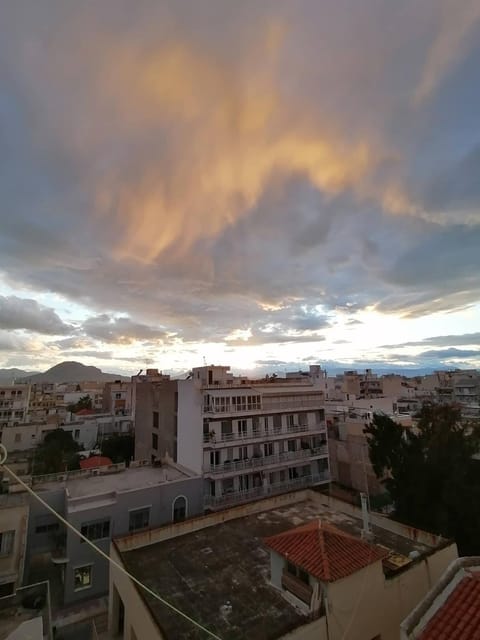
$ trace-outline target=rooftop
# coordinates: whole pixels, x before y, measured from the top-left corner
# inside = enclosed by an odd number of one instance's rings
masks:
[[[160,467],[148,465],[142,466],[131,466],[127,469],[124,463],[93,469],[86,469],[78,471],[34,477],[35,488],[38,492],[49,491],[66,487],[70,498],[77,498],[145,488],[170,482],[189,478],[194,476],[193,472],[184,469],[178,465],[164,464]]]
[[[360,519],[326,504],[330,499],[332,506],[335,501],[321,494],[307,493],[291,494],[291,503],[263,510],[243,517],[236,517],[228,513],[244,513],[240,507],[217,515],[214,526],[204,525],[196,531],[153,544],[132,548],[132,536],[116,541],[126,568],[153,590],[168,597],[169,602],[220,636],[232,640],[274,640],[310,620],[295,608],[269,583],[270,569],[270,554],[264,539],[276,537],[295,527],[306,525],[305,532],[317,527],[319,518],[329,532],[335,530],[335,536],[344,539],[355,535],[354,544],[360,543],[362,524]],[[379,526],[373,526],[374,542],[380,549],[377,559],[388,554],[384,567],[388,577],[416,560],[408,557],[412,551],[419,558],[439,546],[439,539],[432,537],[431,544],[419,541],[420,536],[409,539]],[[142,593],[153,615],[166,638],[192,640],[198,638],[196,630],[156,600]],[[350,553],[349,562],[358,566]],[[332,554],[333,562],[339,556]]]

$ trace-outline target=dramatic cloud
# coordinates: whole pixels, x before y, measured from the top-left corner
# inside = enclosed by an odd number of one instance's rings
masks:
[[[83,323],[82,328],[86,335],[90,337],[106,343],[112,343],[129,344],[136,341],[162,341],[166,336],[165,332],[143,324],[133,322],[127,317],[110,318],[107,314],[103,314],[88,319]]]
[[[44,306],[32,299],[19,298],[15,296],[0,296],[0,329],[24,329],[29,331],[43,334],[58,335],[65,334],[72,331],[72,327],[63,322],[54,310]]]
[[[433,336],[422,340],[408,342],[392,345],[382,345],[386,348],[411,347],[431,345],[437,346],[439,347],[444,346],[448,347],[466,345],[480,345],[480,332],[456,335]]]
[[[480,303],[480,158],[478,61],[480,54],[480,8],[476,0],[366,1],[272,0],[226,3],[222,0],[140,0],[136,2],[66,3],[62,0],[28,0],[3,6],[0,27],[0,216],[2,224],[0,277],[8,291],[57,296],[60,307],[51,310],[30,299],[0,307],[0,327],[67,337],[45,345],[45,357],[62,352],[108,359],[113,344],[122,348],[121,359],[166,357],[168,348],[190,355],[202,343],[218,343],[233,348],[332,341],[339,347],[355,335],[363,347],[368,312],[417,320],[435,313],[455,313]],[[82,308],[78,315],[68,316],[68,300]],[[352,334],[334,333],[340,324]],[[276,355],[290,363],[292,353]],[[259,352],[260,360],[277,359]]]

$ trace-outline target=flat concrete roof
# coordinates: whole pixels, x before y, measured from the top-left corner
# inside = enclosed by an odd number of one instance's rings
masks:
[[[35,484],[35,488],[38,492],[66,488],[70,498],[78,498],[97,495],[103,495],[109,493],[141,489],[166,483],[190,478],[195,476],[175,466],[165,464],[160,467],[144,466],[132,468],[127,468],[112,472],[100,471],[98,475],[94,474],[94,470],[84,470],[91,473],[69,477],[65,480],[54,480]]]
[[[320,518],[346,532],[361,537],[362,523],[358,518],[322,504],[321,500],[308,499],[231,520],[162,542],[120,553],[127,570],[174,605],[221,637],[231,640],[274,640],[309,621],[283,597],[279,591],[270,585],[270,554],[262,541],[265,537],[274,535]],[[398,535],[373,525],[374,543],[385,547],[392,552],[393,568],[384,565],[387,575],[411,562],[407,555],[414,550],[421,556],[435,548]],[[141,592],[167,640],[181,638],[193,640],[199,637],[197,630],[156,600]]]

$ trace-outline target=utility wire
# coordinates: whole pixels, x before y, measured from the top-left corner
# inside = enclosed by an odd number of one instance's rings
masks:
[[[215,640],[222,640],[220,637],[167,601],[143,583],[97,546],[57,512],[20,478],[5,464],[7,457],[7,452],[5,446],[0,443],[0,466],[33,497],[45,508],[49,511],[63,524],[78,536],[96,552],[105,559],[113,566],[129,578],[146,592],[164,605]]]

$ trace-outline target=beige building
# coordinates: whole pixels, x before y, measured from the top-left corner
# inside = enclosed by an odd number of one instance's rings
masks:
[[[11,595],[21,585],[23,581],[29,512],[28,501],[24,495],[0,494],[0,597]]]
[[[438,536],[405,526],[377,514],[371,514],[314,490],[309,489],[277,496],[184,522],[116,539],[111,546],[111,557],[174,606],[220,637],[250,640],[398,640],[401,621],[424,596],[457,554],[456,544]],[[118,638],[160,640],[206,638],[192,624],[133,584],[127,575],[110,565],[109,631]]]

